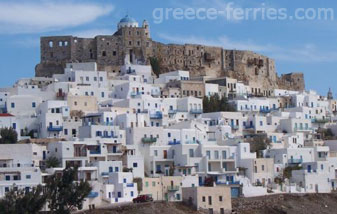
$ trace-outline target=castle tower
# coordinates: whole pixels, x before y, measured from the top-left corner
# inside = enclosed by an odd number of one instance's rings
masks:
[[[144,20],[142,26],[145,30],[145,35],[146,33],[147,38],[151,38],[150,33],[150,29],[149,24],[147,20]]]
[[[327,99],[329,100],[333,100],[333,94],[331,89],[330,87],[327,95]]]

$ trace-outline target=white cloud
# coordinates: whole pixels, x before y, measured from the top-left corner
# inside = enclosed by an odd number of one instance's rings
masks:
[[[0,2],[0,33],[4,34],[9,33],[13,34],[18,33],[30,33],[45,32],[53,30],[59,30],[71,27],[79,26],[93,21],[102,16],[109,14],[114,8],[112,5],[101,5],[93,3],[77,3],[69,1],[59,1],[55,2],[47,1],[32,1],[30,2]]]
[[[337,51],[324,50],[318,49],[315,45],[311,44],[306,44],[301,46],[286,48],[288,47],[274,45],[270,44],[258,44],[250,40],[242,41],[233,40],[225,36],[218,37],[213,39],[200,37],[190,36],[172,36],[164,34],[157,34],[160,38],[172,43],[185,44],[201,44],[213,46],[220,46],[226,49],[248,50],[258,52],[280,61],[301,62],[308,63],[337,62]]]

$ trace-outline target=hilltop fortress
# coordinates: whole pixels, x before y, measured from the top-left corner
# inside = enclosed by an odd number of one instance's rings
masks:
[[[150,58],[156,59],[159,65],[161,73],[177,70],[186,70],[190,71],[192,77],[208,76],[214,78],[226,76],[237,79],[250,86],[252,91],[257,91],[263,95],[268,95],[272,89],[304,90],[305,86],[303,73],[292,73],[283,75],[279,77],[276,72],[275,64],[274,60],[267,57],[250,51],[232,50],[227,50],[220,47],[215,47],[193,44],[177,45],[179,44],[165,44],[151,40],[149,23],[145,20],[140,27],[136,20],[128,16],[119,21],[117,31],[112,35],[99,35],[94,38],[81,38],[70,36],[63,36],[41,37],[41,62],[36,67],[36,77],[49,77],[55,74],[63,73],[66,63],[73,62],[96,62],[99,70],[106,70],[111,78],[120,72],[120,66],[124,64],[125,56],[130,56],[130,63],[150,64]]]

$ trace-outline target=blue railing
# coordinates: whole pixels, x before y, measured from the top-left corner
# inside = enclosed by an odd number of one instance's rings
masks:
[[[99,150],[90,150],[90,154],[101,154],[101,151]]]
[[[177,110],[168,110],[168,114],[176,114],[177,112]]]
[[[288,163],[293,164],[299,164],[303,162],[303,159],[290,159],[289,158]]]
[[[198,140],[189,140],[184,143],[186,144],[200,144],[200,141]]]
[[[201,109],[191,109],[190,112],[192,114],[202,114],[203,112],[203,110]]]
[[[108,176],[110,174],[107,172],[103,172],[102,171],[101,176]]]
[[[169,140],[168,145],[177,145],[181,144],[180,141],[170,141]]]
[[[129,183],[125,186],[130,187],[134,187],[134,183]]]
[[[97,192],[90,192],[88,196],[86,197],[89,198],[94,198],[98,197],[99,193]]]
[[[161,112],[157,112],[154,114],[150,114],[150,119],[162,119],[163,117],[162,113]]]
[[[135,92],[133,91],[129,94],[132,96],[142,95],[141,94],[140,92]]]
[[[260,109],[260,113],[270,113],[272,111],[269,109]]]
[[[63,126],[49,126],[47,130],[50,131],[52,131],[59,132],[63,130]]]
[[[245,129],[254,129],[254,125],[245,125],[245,127],[244,125]]]

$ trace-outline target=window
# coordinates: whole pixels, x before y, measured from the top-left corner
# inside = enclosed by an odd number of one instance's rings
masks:
[[[149,182],[147,180],[145,183],[146,188],[147,187],[149,186]]]
[[[156,150],[154,150],[154,156],[158,156],[158,151]]]
[[[209,205],[212,205],[212,196],[208,196],[208,199]]]
[[[262,166],[262,171],[264,171],[264,167],[265,168],[263,164]]]
[[[53,46],[53,41],[49,41],[49,47],[52,48]]]
[[[190,157],[194,157],[194,150],[193,149],[189,149],[189,155]]]
[[[138,163],[133,163],[133,167],[136,168],[138,167]]]
[[[157,182],[153,181],[152,184],[153,187],[155,187],[155,183]]]
[[[26,179],[31,179],[31,175],[26,175]]]
[[[32,104],[32,108],[36,108],[36,103],[34,101]]]
[[[15,103],[11,103],[11,108],[15,108]]]
[[[102,56],[105,57],[106,55],[106,51],[102,51]]]
[[[222,202],[223,200],[222,196],[219,196],[219,201]]]
[[[9,181],[10,180],[10,176],[8,175],[6,175],[5,178],[6,181]]]
[[[205,196],[202,197],[202,202],[205,202],[206,200]]]

